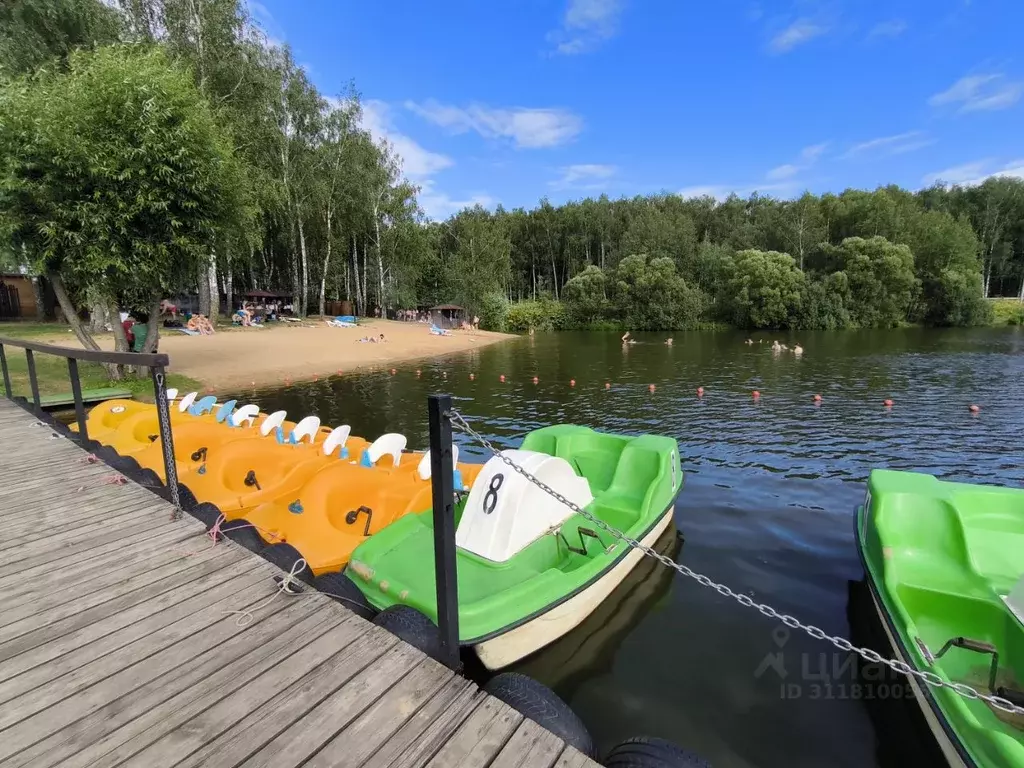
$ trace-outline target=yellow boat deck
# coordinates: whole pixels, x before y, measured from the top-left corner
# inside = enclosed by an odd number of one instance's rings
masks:
[[[276,766],[524,766],[572,768],[597,765],[545,730],[397,638],[309,588],[296,597],[275,596],[280,569],[229,541],[213,546],[201,523],[188,516],[172,521],[171,506],[135,483],[119,484],[109,466],[87,462],[85,452],[9,401],[0,398],[0,522],[4,529],[0,573],[0,765],[7,766]]]

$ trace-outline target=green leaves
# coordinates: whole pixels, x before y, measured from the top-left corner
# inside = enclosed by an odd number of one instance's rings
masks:
[[[25,247],[39,269],[59,270],[67,282],[99,289],[103,295],[113,298],[128,295],[149,301],[152,293],[182,289],[213,247],[217,230],[230,224],[239,215],[228,172],[232,147],[217,126],[213,114],[187,74],[171,64],[161,50],[116,45],[95,51],[72,54],[67,73],[40,75],[28,89],[18,82],[3,87],[3,100],[11,119],[0,126],[0,139],[7,150],[0,196],[0,211],[13,222],[15,245]]]

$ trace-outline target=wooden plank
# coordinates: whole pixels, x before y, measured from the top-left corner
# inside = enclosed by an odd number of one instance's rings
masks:
[[[58,570],[45,564],[0,579],[0,593],[24,590],[29,591],[54,592],[74,583],[86,575],[133,559],[146,557],[168,549],[194,545],[199,538],[191,527],[182,526],[168,529],[165,533],[133,544],[128,548],[115,548],[92,557],[77,558],[73,561],[62,563]]]
[[[0,558],[6,550],[21,548],[27,544],[56,538],[67,532],[78,535],[97,530],[115,531],[125,524],[134,521],[140,514],[136,508],[111,502],[103,508],[89,511],[78,516],[68,517],[55,522],[39,520],[3,526],[5,536],[0,542]]]
[[[562,740],[527,717],[519,726],[491,764],[489,768],[551,768],[562,753],[565,745]]]
[[[419,669],[425,660],[423,653],[406,643],[400,643],[370,665],[366,667],[343,686],[302,717],[294,720],[290,726],[243,763],[250,768],[264,767],[285,768],[301,766],[339,731],[361,714],[388,690]],[[210,768],[234,768],[238,758],[252,753],[252,749],[227,755],[228,759],[213,762]],[[431,665],[428,674],[435,679],[446,673]],[[349,764],[359,764],[358,760],[348,757]]]
[[[108,654],[65,671],[60,677],[26,690],[20,690],[20,681],[17,677],[4,683],[5,703],[10,702],[0,713],[0,728],[5,728],[68,697],[113,674],[158,653],[167,647],[221,620],[232,611],[256,601],[267,593],[266,583],[259,571],[251,571],[232,574],[219,589],[221,600],[228,600],[228,604],[191,614],[154,633],[146,633],[135,641]]]
[[[200,561],[193,568],[153,580],[151,574],[145,571],[124,583],[131,590],[122,595],[113,594],[109,599],[105,590],[52,608],[47,614],[46,624],[31,616],[0,628],[0,663],[18,654],[116,614],[204,576],[226,569],[244,572],[252,569],[256,563],[237,552],[231,552],[225,548],[223,557]]]
[[[571,746],[566,745],[561,755],[555,764],[555,768],[587,768],[596,765],[591,759]]]
[[[397,765],[422,766],[435,754],[472,712],[487,697],[473,683],[460,677],[456,677],[425,705],[412,716],[400,729],[365,762],[363,768],[392,768]]]
[[[274,756],[272,762],[276,767],[290,764],[280,749],[298,746],[312,752],[345,724],[345,709],[328,706],[337,698],[339,689],[345,692],[341,695],[354,707],[365,708],[373,700],[375,688],[386,687],[416,664],[423,656],[410,646],[403,644],[405,650],[396,649],[397,637],[370,625],[364,635],[250,714],[243,723],[237,724],[176,765],[175,768],[232,768],[257,751]],[[276,738],[286,729],[290,735],[284,745]]]
[[[349,621],[327,632],[312,643],[284,658],[260,676],[216,703],[198,716],[182,723],[134,754],[130,753],[133,763],[150,768],[176,765],[184,758],[227,730],[296,681],[300,679],[335,655],[346,653],[346,646],[367,632],[370,624],[364,621]],[[117,765],[121,760],[121,751],[115,751],[95,762],[96,768]]]
[[[118,537],[114,538],[109,534],[68,547],[57,547],[17,562],[9,562],[0,566],[0,579],[43,566],[51,568],[72,564],[114,551],[125,548],[127,539],[133,545],[152,537],[179,530],[182,526],[176,521],[166,519],[162,522],[146,522],[120,531]]]
[[[241,583],[230,580],[232,570],[223,569],[185,584],[182,588],[164,594],[113,616],[110,620],[96,623],[15,657],[0,665],[0,682],[0,697],[0,702],[54,679],[154,632],[158,632],[195,612],[231,596]],[[243,561],[236,571],[248,564]],[[261,578],[257,572],[252,578]]]
[[[36,608],[48,610],[52,607],[65,603],[88,593],[95,592],[120,582],[141,569],[155,570],[175,562],[186,564],[190,561],[213,552],[214,548],[208,541],[199,545],[193,550],[184,552],[185,546],[167,546],[158,548],[138,549],[133,548],[123,555],[87,569],[79,570],[73,578],[66,579],[59,589],[53,589],[51,580],[41,578],[24,585],[15,593],[8,591],[3,600],[4,611],[0,615],[0,620],[9,621],[16,617],[16,609],[20,609],[25,603],[33,603]]]
[[[481,703],[443,746],[427,765],[431,768],[469,768],[475,766],[487,766],[499,752],[522,721],[524,717],[499,700],[488,697]]]
[[[38,693],[18,698],[15,704],[0,711],[0,720],[19,720],[17,727],[7,728],[0,742],[0,762],[97,709],[111,703],[127,692],[189,664],[208,649],[216,646],[244,630],[237,620],[237,616],[211,610],[192,615],[194,632],[181,634],[172,645],[163,647],[147,638],[98,662],[76,679],[74,674],[65,678],[74,692],[65,691],[63,697],[55,685],[48,688],[45,696]],[[262,604],[274,592],[262,581],[237,593],[236,608],[247,608]],[[8,709],[20,710],[27,700],[35,713],[21,720],[21,715],[7,714]],[[143,655],[134,654],[135,646],[146,648]],[[126,656],[131,665],[125,667]],[[269,587],[277,587],[271,582]]]
[[[101,388],[84,389],[81,394],[83,403],[90,404],[115,399],[133,399],[133,393],[130,389],[106,387],[108,388]],[[74,393],[68,392],[41,396],[40,401],[41,406],[45,409],[63,406],[75,406]]]
[[[246,630],[215,648],[208,648],[195,662],[181,669],[179,674],[170,674],[141,685],[20,753],[9,761],[11,768],[91,768],[104,755],[135,740],[134,748],[120,750],[128,756],[147,744],[140,734],[154,740],[207,708],[327,631],[352,617],[335,611],[325,611],[322,603],[313,599],[283,602],[277,612],[257,619]]]
[[[453,701],[456,695],[470,685],[464,678],[456,677],[451,671],[431,660],[426,659],[376,701],[304,764],[304,768],[328,768],[343,764],[362,765],[381,748],[393,740],[396,734],[429,704],[439,698],[444,708]]]

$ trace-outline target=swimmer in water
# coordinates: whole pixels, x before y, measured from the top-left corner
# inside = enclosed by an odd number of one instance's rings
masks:
[[[797,357],[802,356],[803,352],[803,348],[796,342],[792,350]]]
[[[666,346],[673,346],[673,338],[670,337],[664,342]]]

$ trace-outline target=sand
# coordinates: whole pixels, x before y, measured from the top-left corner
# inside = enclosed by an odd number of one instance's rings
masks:
[[[334,328],[312,317],[302,324],[282,323],[266,328],[238,328],[208,336],[191,336],[161,328],[159,351],[169,355],[171,372],[191,377],[212,388],[230,388],[249,385],[264,386],[311,379],[315,376],[335,375],[373,367],[390,366],[418,359],[429,358],[475,349],[515,337],[504,333],[453,330],[448,337],[431,335],[426,324],[381,320],[370,321],[353,328]],[[78,346],[71,334],[62,334],[57,340],[45,342]],[[358,343],[358,339],[367,336],[379,337],[383,332],[387,343]],[[102,348],[113,349],[113,337],[106,335],[98,340]]]
[[[479,331],[451,331],[451,337],[433,336],[425,324],[379,320],[366,323],[354,328],[336,328],[311,320],[304,325],[291,324],[267,329],[247,328],[205,336],[188,336],[165,329],[161,332],[160,351],[169,355],[171,371],[195,378],[210,387],[226,388],[243,385],[265,386],[284,382],[286,377],[296,381],[379,366],[395,364],[479,348],[514,337],[507,334]],[[361,343],[357,340],[369,336],[378,337],[383,332],[387,343]]]

